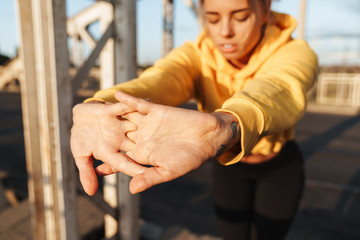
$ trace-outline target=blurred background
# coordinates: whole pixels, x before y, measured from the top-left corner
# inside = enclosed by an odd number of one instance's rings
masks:
[[[306,161],[306,186],[297,217],[288,237],[289,240],[306,239],[347,240],[360,239],[360,45],[360,0],[307,0],[304,20],[304,38],[318,55],[320,64],[319,76],[309,96],[308,109],[304,117],[299,123],[296,137],[304,153]],[[31,239],[28,204],[27,181],[20,90],[18,77],[20,66],[17,60],[19,44],[19,29],[15,0],[0,0],[0,239]],[[179,239],[219,239],[211,203],[211,182],[209,178],[211,163],[180,179],[160,185],[141,194],[141,219],[144,223],[141,232],[142,239]],[[150,66],[163,55],[163,0],[137,0],[137,47],[138,73]],[[200,26],[192,9],[182,0],[174,0],[173,33],[173,47],[181,46],[185,41],[195,40],[200,30]],[[83,239],[102,239],[104,228],[103,213],[94,202],[82,197],[79,204],[81,219],[87,223],[80,226]],[[93,46],[86,41],[72,38],[69,33],[68,46],[71,66],[70,75],[80,66],[91,52]],[[273,0],[272,10],[290,14],[301,23],[301,0]],[[82,85],[76,99],[77,103],[92,95],[99,87],[98,63]],[[93,6],[96,1],[90,0],[66,0],[68,21],[75,22],[76,18]],[[101,25],[98,20],[86,27],[91,37],[96,41],[101,37]],[[295,31],[292,37],[297,38],[299,33]]]
[[[356,0],[345,0],[341,1],[333,0],[307,0],[305,30],[305,37],[306,39],[319,56],[321,65],[325,66],[338,65],[343,65],[348,66],[360,64],[360,30],[359,26],[360,20],[360,1]],[[163,22],[163,5],[161,0],[137,0],[137,34],[138,60],[140,65],[152,64],[156,59],[161,58]],[[0,40],[0,54],[11,58],[16,56],[19,43],[15,1],[11,0],[2,0],[0,3],[0,14],[1,18],[0,27],[1,31]],[[174,47],[178,46],[189,40],[195,40],[200,29],[195,16],[190,8],[186,6],[182,0],[174,1]],[[274,0],[272,4],[272,10],[290,14],[297,19],[299,19],[299,12],[300,0]],[[67,16],[71,17],[93,4],[93,0],[79,0],[73,1],[67,0]],[[99,36],[99,25],[94,23],[90,30],[95,36]],[[294,35],[296,38],[297,31]]]

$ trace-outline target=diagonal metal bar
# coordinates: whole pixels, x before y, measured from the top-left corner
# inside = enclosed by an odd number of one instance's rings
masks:
[[[80,182],[76,182],[76,188],[77,192],[97,205],[95,206],[100,209],[103,213],[107,213],[116,220],[119,219],[119,214],[118,210],[109,205],[102,196],[99,192],[94,195],[90,197],[85,193],[84,192],[81,187]],[[79,174],[80,173],[76,172],[77,179],[79,179]]]
[[[84,193],[80,184],[80,182],[77,182],[76,185],[77,192],[94,203],[95,203],[98,208],[104,213],[107,213],[112,217],[117,220],[119,218],[119,214],[118,210],[114,208],[107,203],[99,192],[92,196],[91,197]],[[76,175],[79,180],[79,176],[77,171]]]
[[[114,22],[112,21],[109,25],[107,29],[102,36],[98,41],[95,47],[88,58],[84,63],[79,69],[77,73],[77,74],[73,80],[73,95],[75,96],[77,91],[81,86],[81,82],[87,77],[90,70],[95,64],[96,60],[98,57],[101,51],[105,45],[108,39],[112,37],[114,28]]]
[[[98,193],[89,198],[90,200],[96,204],[98,208],[99,208],[105,213],[107,213],[112,217],[117,220],[119,218],[117,210],[111,207],[104,199],[100,193]]]

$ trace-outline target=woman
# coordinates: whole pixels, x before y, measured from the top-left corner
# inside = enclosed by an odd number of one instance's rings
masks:
[[[92,167],[92,157],[103,160],[104,164],[95,169],[97,174],[104,175],[120,171],[133,176],[129,190],[135,194],[162,182],[177,178],[199,167],[213,157],[218,158],[213,170],[215,208],[222,239],[283,239],[293,219],[303,189],[303,172],[301,152],[293,139],[294,127],[304,113],[306,105],[306,92],[312,86],[317,70],[317,57],[304,41],[292,40],[291,35],[297,24],[291,16],[270,11],[271,0],[201,0],[200,7],[204,22],[204,30],[194,43],[187,43],[171,52],[167,57],[158,61],[138,78],[110,89],[99,91],[90,99],[74,108],[74,125],[72,131],[72,149],[84,189],[90,194],[94,194],[97,188],[95,171]],[[187,110],[174,107],[191,99],[197,99],[199,111]],[[119,102],[115,104],[95,104],[92,102]],[[151,102],[140,99],[150,98]],[[119,149],[128,153],[119,153]],[[121,120],[115,119],[120,114]]]

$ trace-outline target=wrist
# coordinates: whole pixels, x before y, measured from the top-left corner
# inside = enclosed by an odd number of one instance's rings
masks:
[[[217,157],[221,155],[226,151],[232,148],[240,142],[241,136],[240,126],[238,120],[233,114],[226,112],[222,112],[218,111],[211,114],[218,120],[219,132],[219,150],[215,157]]]

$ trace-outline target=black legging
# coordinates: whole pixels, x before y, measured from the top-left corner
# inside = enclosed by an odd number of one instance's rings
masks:
[[[213,170],[214,194],[215,208],[219,230],[224,240],[241,240],[256,239],[261,240],[266,239],[273,240],[279,240],[284,239],[296,212],[300,198],[302,194],[304,183],[303,161],[301,153],[295,141],[288,141],[278,155],[272,159],[266,162],[258,164],[252,164],[238,163],[227,167],[215,162]]]

